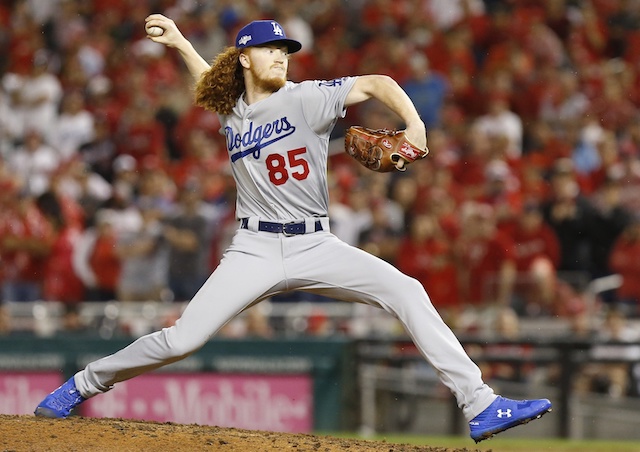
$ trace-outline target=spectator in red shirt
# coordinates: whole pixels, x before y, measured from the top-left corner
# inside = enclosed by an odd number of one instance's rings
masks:
[[[196,181],[201,184],[206,199],[215,200],[222,196],[225,189],[226,179],[225,175],[229,165],[229,161],[225,148],[221,146],[218,141],[214,140],[210,134],[198,129],[190,129],[184,141],[184,154],[180,160],[172,162],[170,169],[171,177],[178,187]]]
[[[605,18],[600,16],[597,11],[592,2],[587,0],[579,3],[578,13],[581,20],[572,21],[572,26],[570,30],[567,42],[567,46],[575,53],[579,53],[585,56],[588,60],[595,61],[601,59],[604,55],[607,46],[608,34]]]
[[[73,270],[72,264],[73,248],[81,233],[80,228],[77,224],[65,222],[64,216],[61,204],[53,192],[46,192],[38,197],[36,201],[37,206],[51,225],[55,235],[50,252],[44,264],[43,283],[43,298],[48,301],[58,301],[68,304],[77,304],[85,299],[85,290],[84,285]]]
[[[163,90],[178,89],[181,80],[175,64],[170,55],[166,53],[166,48],[151,41],[145,37],[132,43],[131,50],[135,58],[135,62],[144,72],[147,88],[152,89],[151,94],[157,94],[159,90]]]
[[[164,162],[166,158],[165,147],[165,134],[164,129],[160,123],[155,120],[155,113],[154,109],[150,103],[143,101],[137,101],[126,109],[119,123],[119,128],[118,153],[130,155],[135,158],[138,166],[142,166],[146,158],[150,157],[158,160]]]
[[[88,261],[96,276],[96,284],[94,289],[95,299],[106,301],[116,299],[117,287],[120,276],[122,263],[120,258],[116,252],[117,239],[110,223],[104,220],[100,220],[98,226],[98,234],[93,251]]]
[[[485,177],[484,190],[477,200],[482,203],[492,206],[494,210],[498,227],[504,223],[510,221],[517,216],[522,207],[522,203],[519,180],[504,160],[495,159],[488,163],[485,169]]]
[[[105,76],[101,75],[93,78],[87,83],[87,108],[93,115],[96,121],[104,124],[110,138],[116,133],[119,119],[126,105],[115,95],[112,80]]]
[[[450,86],[450,90],[448,99],[450,107],[456,107],[459,111],[464,112],[470,116],[476,116],[484,112],[484,101],[471,75],[465,72],[464,68],[454,64],[447,75]]]
[[[218,146],[225,146],[225,141],[224,136],[219,133],[221,126],[217,115],[200,107],[193,105],[180,115],[174,130],[175,137],[178,148],[182,156],[189,154],[188,146],[189,136],[195,132],[204,133],[211,139],[215,141]]]
[[[509,306],[511,302],[511,298],[516,275],[514,244],[511,238],[497,230],[495,214],[491,206],[474,202],[469,202],[462,206],[462,230],[455,246],[455,252],[458,269],[461,299],[465,303],[481,307],[488,307],[496,305]]]
[[[452,246],[438,224],[438,220],[433,215],[422,214],[414,217],[411,222],[409,235],[403,239],[399,247],[396,264],[400,270],[421,282],[428,292],[434,305],[438,308],[439,312],[457,310],[459,303],[456,268],[453,259]]]
[[[409,66],[407,63],[410,57],[410,50],[403,40],[392,32],[386,31],[384,28],[377,31],[360,49],[361,56],[356,69],[359,73],[370,73],[374,70],[382,71],[382,73],[390,76],[402,84],[407,80],[410,74]],[[376,63],[381,59],[385,61],[385,65],[381,67]]]
[[[504,230],[513,239],[515,246],[515,263],[518,274],[517,281],[514,292],[516,296],[523,305],[517,310],[529,315],[554,312],[552,305],[556,280],[556,269],[559,262],[560,252],[560,246],[555,232],[544,221],[541,209],[536,202],[527,202],[521,212]]]
[[[483,189],[485,167],[491,157],[491,143],[488,134],[478,126],[474,125],[468,128],[462,150],[462,155],[452,168],[453,177],[455,184],[461,187],[462,192],[465,199],[474,199],[482,193]]]
[[[436,36],[426,50],[426,54],[434,71],[444,74],[448,74],[455,65],[463,68],[464,72],[471,75],[476,73],[476,61],[473,54],[472,35],[471,31],[464,23],[450,28]]]
[[[3,271],[2,298],[7,301],[35,301],[42,298],[42,281],[45,263],[55,239],[54,231],[49,223],[37,207],[32,198],[19,197],[16,192],[8,196],[14,198],[2,203],[2,214],[0,220],[0,258],[3,263]]]
[[[102,209],[95,216],[95,225],[86,229],[75,243],[73,259],[73,269],[81,278],[86,288],[87,299],[91,301],[109,301],[117,299],[116,292],[121,271],[121,260],[116,251],[117,241],[116,233],[112,223],[113,219],[110,210]]]
[[[548,183],[545,178],[545,173],[542,168],[522,161],[520,173],[520,192],[523,199],[535,200],[541,202],[549,197],[549,188]]]
[[[638,113],[638,111],[634,104],[628,98],[628,93],[621,84],[619,80],[612,76],[607,76],[604,81],[602,92],[597,98],[593,100],[589,109],[589,114],[597,119],[602,127],[609,129],[618,134],[624,132],[627,126],[634,120]]]

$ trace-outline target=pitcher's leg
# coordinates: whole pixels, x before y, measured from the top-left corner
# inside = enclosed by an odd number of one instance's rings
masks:
[[[220,264],[187,306],[179,320],[173,326],[141,337],[125,348],[111,355],[88,364],[85,369],[75,375],[76,386],[83,397],[87,398],[108,390],[116,383],[180,360],[193,353],[203,346],[219,329],[248,306],[258,299],[282,279],[282,267],[273,261],[280,256],[277,241],[256,241],[250,232],[242,231],[237,234],[233,243]],[[251,254],[241,251],[247,249],[251,250]]]
[[[301,286],[341,300],[363,302],[383,308],[400,320],[422,355],[436,368],[441,380],[453,393],[466,418],[470,420],[490,405],[496,397],[492,389],[483,382],[480,369],[468,356],[455,335],[442,319],[432,304],[425,290],[418,281],[405,275],[388,263],[361,250],[350,246],[326,234],[323,245],[309,248],[301,259],[292,257],[288,260],[287,273],[289,277],[298,279]]]

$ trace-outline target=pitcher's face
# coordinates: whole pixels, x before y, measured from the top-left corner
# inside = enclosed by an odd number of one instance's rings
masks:
[[[253,82],[255,86],[265,91],[274,92],[283,87],[286,83],[289,58],[287,46],[275,44],[251,47],[243,54],[247,59],[241,61],[244,67],[248,69]]]

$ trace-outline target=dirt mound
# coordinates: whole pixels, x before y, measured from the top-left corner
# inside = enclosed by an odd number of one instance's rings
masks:
[[[310,435],[254,431],[206,426],[148,422],[118,419],[97,419],[77,417],[61,420],[45,419],[32,416],[18,416],[0,415],[0,451],[6,452],[37,451],[55,452],[60,451],[119,451],[198,451],[202,450],[221,451],[243,451],[350,452],[472,452],[478,449],[460,449],[394,444],[381,441],[371,441]]]

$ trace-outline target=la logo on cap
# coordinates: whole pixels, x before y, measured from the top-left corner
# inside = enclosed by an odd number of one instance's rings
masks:
[[[280,26],[277,22],[271,22],[271,23],[273,27],[273,31],[274,35],[280,36],[284,36],[284,33],[281,27]]]

